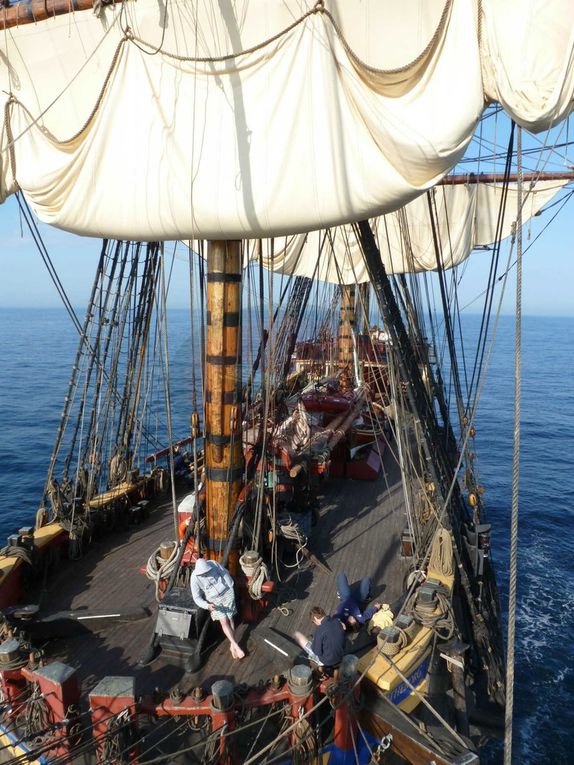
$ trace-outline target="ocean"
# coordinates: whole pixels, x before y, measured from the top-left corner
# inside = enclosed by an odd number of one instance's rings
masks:
[[[522,415],[520,477],[519,567],[513,762],[531,765],[546,763],[574,763],[570,736],[574,728],[574,587],[574,462],[571,451],[574,428],[574,318],[525,317],[523,324]],[[69,317],[63,310],[0,309],[0,541],[23,526],[34,523],[78,340]],[[493,523],[492,555],[498,574],[502,608],[506,618],[508,602],[509,539],[513,452],[514,318],[502,316],[476,420],[476,447],[479,481],[485,488],[484,497],[489,521]],[[191,409],[188,391],[193,365],[189,350],[189,314],[183,310],[170,313],[170,351],[173,362],[172,393],[174,408],[181,404],[181,413],[174,423],[174,435],[183,437]],[[480,317],[464,316],[463,328],[471,336],[477,333]],[[486,756],[489,763],[501,762],[501,748],[493,747]]]

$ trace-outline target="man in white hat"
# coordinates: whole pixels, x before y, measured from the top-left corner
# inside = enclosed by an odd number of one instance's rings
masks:
[[[234,586],[233,580],[227,569],[215,561],[199,558],[196,563],[190,579],[190,585],[193,598],[196,604],[210,612],[212,620],[220,622],[221,627],[229,642],[232,656],[237,659],[242,659],[245,655],[235,638],[233,617],[236,613]]]

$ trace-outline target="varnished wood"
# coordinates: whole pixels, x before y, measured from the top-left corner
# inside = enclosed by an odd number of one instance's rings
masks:
[[[353,335],[355,328],[355,300],[356,290],[355,285],[342,285],[341,290],[341,303],[338,342],[338,359],[339,369],[343,370],[347,369],[352,370],[353,364]]]
[[[241,334],[240,323],[227,321],[228,316],[238,316],[241,308],[241,247],[239,241],[215,241],[208,244],[207,308],[208,318],[206,340],[207,347],[205,424],[206,434],[205,455],[206,477],[206,533],[210,558],[221,560],[241,486],[241,470],[243,462],[240,403],[233,398],[239,387],[238,377],[241,373]],[[229,564],[234,569],[233,557]]]
[[[93,0],[29,0],[25,2],[19,2],[4,8],[0,17],[0,28],[7,29],[27,24],[36,23],[56,16],[93,9]],[[117,2],[122,0],[113,0]]]
[[[389,734],[392,738],[392,750],[411,765],[428,765],[431,761],[439,765],[479,765],[479,760],[477,756],[463,748],[446,733],[444,729],[428,729],[429,737],[418,729],[415,722],[407,719],[392,705],[380,698],[378,699],[369,694],[365,703],[359,714],[359,718],[362,724],[376,736],[381,739]],[[435,739],[439,735],[443,742],[448,741],[448,747],[444,747],[445,755],[441,756],[438,752],[438,745],[442,742]]]
[[[505,174],[503,173],[470,173],[466,174],[463,173],[459,174],[450,174],[438,181],[437,186],[444,185],[457,185],[487,183],[493,184],[496,183],[516,183],[518,178],[516,173]],[[530,173],[524,173],[522,177],[524,183],[538,182],[542,180],[557,181],[574,181],[574,172],[570,171],[556,171],[558,172]]]
[[[93,509],[101,508],[107,506],[120,499],[125,498],[132,498],[144,489],[146,482],[146,478],[141,478],[134,481],[125,481],[105,492],[94,497],[88,502],[88,506]]]

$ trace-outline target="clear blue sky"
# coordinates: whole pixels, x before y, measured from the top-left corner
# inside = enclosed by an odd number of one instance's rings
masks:
[[[570,200],[552,223],[526,253],[524,263],[523,313],[533,315],[574,316],[574,238],[570,222],[573,216],[574,201]],[[19,209],[12,197],[0,209],[0,231],[2,270],[0,285],[0,307],[57,307],[61,303],[38,251],[24,223],[20,221]],[[71,235],[40,224],[40,230],[61,280],[74,306],[82,310],[87,302],[101,246],[100,241]],[[486,284],[489,265],[489,253],[475,252],[467,266],[459,295],[461,307],[469,305],[468,312],[481,312],[482,302],[475,300]],[[481,148],[478,141],[473,141],[468,153],[483,157],[489,153],[489,143],[485,136],[496,136],[499,147],[505,143],[504,126],[494,124],[499,119],[496,115],[484,124]],[[181,269],[181,278],[175,273],[170,301],[173,307],[187,307],[188,276],[185,261],[176,260],[176,269]],[[555,207],[531,221],[524,231],[524,248],[528,246],[547,224],[559,207]],[[509,282],[503,308],[503,313],[514,313],[513,277]],[[500,168],[501,157],[491,163],[481,159],[480,169],[485,172]],[[558,158],[549,169],[566,170],[568,158]],[[524,136],[524,146],[532,145],[541,140]],[[457,170],[468,172],[474,168],[461,162]],[[503,245],[501,261],[506,263],[508,248]],[[563,140],[559,135],[552,139]]]
[[[524,259],[523,308],[524,314],[574,316],[574,233],[572,226],[574,200],[570,200],[552,223],[526,253]],[[0,209],[0,226],[2,273],[0,284],[0,307],[57,307],[61,303],[44,264],[30,235],[25,227],[21,236],[19,212],[14,200],[10,199]],[[82,309],[87,301],[100,251],[101,241],[74,236],[47,226],[41,226],[42,235],[63,284],[74,306]],[[486,284],[490,253],[474,252],[462,281],[460,296],[461,308],[474,301]],[[176,268],[181,269],[181,277],[173,280],[171,303],[173,307],[185,307],[187,303],[187,269],[183,261],[176,261]],[[531,226],[525,229],[524,244],[525,249],[556,212],[556,207],[533,220]],[[510,278],[503,308],[505,313],[513,313],[514,279]],[[481,301],[477,301],[469,305],[468,312],[481,312]],[[502,259],[505,263],[508,250],[506,244],[502,250]]]

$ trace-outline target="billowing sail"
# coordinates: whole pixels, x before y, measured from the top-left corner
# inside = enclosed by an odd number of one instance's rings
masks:
[[[475,183],[460,185],[442,185],[433,190],[431,206],[426,195],[419,197],[401,210],[373,220],[372,224],[387,274],[410,273],[436,270],[440,261],[440,268],[449,269],[462,263],[476,247],[489,245],[513,233],[518,194],[516,184],[509,184],[507,189],[506,212],[499,227],[499,214],[504,187],[500,185]],[[328,282],[346,284],[368,282],[369,278],[361,250],[351,224],[329,230],[263,241],[262,262],[265,268],[282,273],[309,277]],[[526,190],[522,213],[524,223],[539,212],[569,181],[539,181]],[[257,242],[251,242],[247,256],[256,261],[260,256]],[[438,262],[435,234],[439,250]]]
[[[20,188],[41,220],[80,234],[142,240],[266,237],[309,231],[394,211],[436,183],[464,153],[487,100],[499,97],[515,116],[538,129],[552,124],[569,110],[574,86],[569,63],[573,48],[574,6],[564,3],[500,3],[496,0],[335,1],[313,5],[297,0],[247,0],[212,2],[137,0],[105,6],[98,18],[86,10],[9,28],[0,38],[1,87],[5,95],[5,117],[1,137],[0,198]],[[515,6],[512,29],[536,29],[536,37],[517,54],[502,29]],[[536,101],[532,95],[540,85],[545,93]]]

